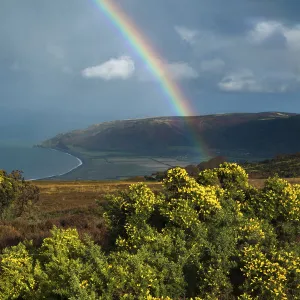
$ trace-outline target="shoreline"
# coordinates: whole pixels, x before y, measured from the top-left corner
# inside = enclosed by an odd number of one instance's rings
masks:
[[[78,161],[78,163],[77,165],[66,172],[60,174],[52,175],[44,177],[39,178],[27,179],[27,181],[36,181],[41,180],[54,178],[62,176],[68,174],[78,168],[84,164],[84,160],[76,156],[75,155],[65,151],[61,149],[49,148],[39,147],[42,148],[47,149],[51,149],[51,150],[60,152],[73,157]]]

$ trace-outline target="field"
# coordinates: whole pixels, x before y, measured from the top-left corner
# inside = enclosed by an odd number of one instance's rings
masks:
[[[62,213],[76,209],[81,208],[81,209],[95,206],[95,200],[104,200],[106,194],[108,194],[127,189],[129,185],[137,182],[117,181],[36,181],[34,184],[40,188],[40,200],[39,207],[42,212],[47,213]],[[162,187],[161,183],[157,182],[152,182],[150,183],[145,183],[154,191],[159,191]],[[263,186],[264,179],[250,179],[249,183],[259,188]],[[300,178],[288,178],[287,181],[294,184],[300,184]]]
[[[20,241],[27,240],[32,240],[34,244],[39,245],[45,237],[49,236],[51,229],[55,226],[62,228],[76,227],[81,236],[88,234],[97,242],[101,244],[106,242],[106,227],[103,220],[101,206],[97,205],[95,200],[99,200],[102,205],[105,204],[105,195],[115,193],[118,191],[125,190],[128,186],[134,182],[117,181],[113,182],[107,181],[35,181],[32,183],[40,188],[40,199],[35,207],[26,211],[22,217],[12,220],[0,220],[0,250],[8,246],[17,245]],[[160,189],[161,183],[150,183],[149,186],[154,191]]]
[[[95,207],[95,200],[104,200],[105,195],[127,189],[129,185],[137,182],[115,181],[37,181],[33,183],[38,186],[40,190],[40,196],[39,207],[42,212],[46,214],[48,213],[69,211],[80,208]],[[155,182],[146,184],[153,190],[159,190],[161,187],[161,183]]]
[[[45,237],[49,236],[51,228],[55,226],[62,228],[76,227],[81,236],[87,234],[91,236],[94,241],[104,246],[106,242],[107,229],[102,216],[102,206],[106,204],[105,195],[115,193],[126,190],[133,181],[53,181],[49,180],[47,181],[35,181],[34,185],[38,186],[40,190],[40,199],[37,206],[33,210],[29,210],[22,218],[9,221],[4,220],[0,222],[0,250],[8,246],[16,245],[21,241],[26,240],[32,240],[35,245],[39,245]],[[158,192],[162,190],[162,184],[159,182],[145,182],[154,192]],[[250,179],[250,183],[257,187],[262,187],[264,179]],[[292,183],[300,183],[300,178],[286,179]],[[135,178],[140,182],[144,178]],[[95,204],[97,199],[100,205]]]

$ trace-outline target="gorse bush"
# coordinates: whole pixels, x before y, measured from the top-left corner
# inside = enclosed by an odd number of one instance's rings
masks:
[[[202,171],[197,178],[191,178],[184,169],[176,168],[169,170],[163,182],[163,192],[154,194],[144,183],[131,185],[127,191],[108,196],[106,203],[102,208],[108,232],[107,237],[108,241],[103,248],[96,244],[88,237],[80,238],[76,229],[52,229],[51,236],[44,239],[40,247],[34,247],[30,241],[3,250],[0,262],[0,299],[7,299],[208,299],[300,299],[300,288],[299,205],[300,189],[298,185],[293,186],[278,178],[269,178],[261,190],[256,189],[249,185],[247,174],[239,165],[224,163],[218,168]]]
[[[35,186],[28,182],[22,177],[22,173],[18,171],[14,171],[9,174],[2,170],[0,170],[0,219],[12,219],[21,216],[24,212],[29,210],[39,199],[39,189]]]

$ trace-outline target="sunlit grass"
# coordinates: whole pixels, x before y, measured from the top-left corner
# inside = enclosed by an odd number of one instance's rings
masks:
[[[40,196],[39,207],[44,212],[49,212],[72,209],[80,207],[95,206],[95,200],[103,200],[106,194],[110,194],[119,191],[127,189],[130,184],[135,183],[127,181],[126,182],[118,181],[45,181],[36,181],[35,183],[40,189]],[[161,183],[156,182],[147,184],[152,190],[159,190],[161,186]]]
[[[35,183],[40,189],[40,198],[39,207],[44,212],[49,212],[72,209],[82,207],[89,207],[95,205],[95,200],[104,200],[106,194],[114,193],[115,192],[125,190],[129,187],[129,185],[136,182],[124,181],[36,181]],[[250,184],[258,188],[262,188],[265,179],[249,179]],[[152,190],[159,191],[162,186],[159,182],[146,183]],[[287,181],[293,184],[300,184],[300,178],[288,178]]]

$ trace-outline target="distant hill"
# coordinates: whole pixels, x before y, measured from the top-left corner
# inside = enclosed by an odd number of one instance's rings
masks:
[[[277,175],[283,178],[289,178],[300,177],[300,153],[293,154],[277,155],[276,157],[258,162],[248,162],[243,164],[243,166],[247,171],[247,172],[251,178],[266,178]]]
[[[240,113],[211,115],[187,117],[163,117],[106,122],[91,126],[83,130],[75,130],[64,134],[60,134],[53,138],[43,142],[39,146],[67,150],[74,147],[91,151],[120,151],[141,154],[164,154],[168,155],[191,151],[196,147],[196,140],[201,141],[213,153],[217,155],[226,155],[228,151],[236,151],[247,153],[251,156],[271,157],[279,153],[294,153],[300,151],[300,114],[273,112],[263,112],[261,113]]]

